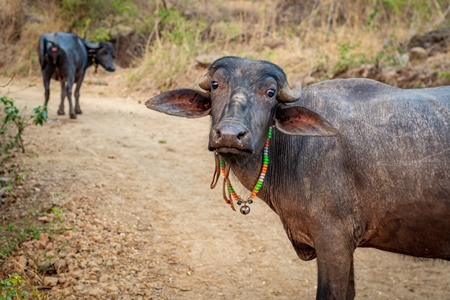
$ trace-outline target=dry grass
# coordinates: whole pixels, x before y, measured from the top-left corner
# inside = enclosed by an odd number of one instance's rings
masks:
[[[160,42],[158,47],[153,47],[139,67],[130,77],[130,84],[134,86],[138,85],[152,89],[156,88],[164,90],[176,86],[193,86],[193,78],[198,78],[203,71],[194,69],[193,58],[198,54],[233,55],[269,60],[283,67],[291,82],[303,80],[317,70],[324,70],[326,77],[330,77],[341,68],[366,63],[377,63],[389,65],[402,64],[401,56],[406,50],[406,43],[415,34],[422,33],[436,28],[448,19],[448,10],[444,1],[385,1],[367,0],[339,1],[333,0],[321,1],[319,6],[310,5],[308,10],[301,11],[284,21],[279,16],[291,10],[295,1],[241,1],[197,1],[193,15],[205,18],[210,23],[206,38],[197,40],[194,47],[188,50],[175,47],[171,43]],[[196,76],[187,76],[193,72]],[[179,2],[177,7],[183,7]]]
[[[229,0],[164,0],[143,1],[133,0],[140,13],[133,25],[134,29],[147,28],[148,43],[142,46],[147,54],[137,63],[138,67],[131,71],[128,80],[130,86],[139,86],[143,89],[165,89],[177,86],[193,86],[193,78],[198,78],[203,71],[195,67],[194,57],[200,54],[233,55],[269,60],[283,67],[291,81],[301,81],[315,72],[322,71],[326,77],[348,66],[377,61],[382,64],[398,64],[405,48],[405,44],[413,35],[437,28],[449,22],[449,0],[325,0],[321,1],[307,0],[302,1],[286,0],[271,1]],[[1,33],[3,37],[1,48],[6,54],[0,60],[0,67],[5,74],[18,73],[24,75],[39,75],[36,51],[37,38],[41,33],[68,29],[68,21],[61,18],[60,8],[57,1],[0,0]],[[165,4],[169,10],[165,16],[160,13]]]
[[[31,76],[39,73],[39,69],[37,57],[37,47],[38,39],[40,34],[53,31],[57,28],[63,28],[64,21],[58,17],[58,8],[56,3],[44,1],[35,1],[33,5],[30,5],[30,1],[22,0],[13,1],[7,0],[0,0],[0,50],[3,54],[0,58],[0,69],[4,75],[18,74]]]

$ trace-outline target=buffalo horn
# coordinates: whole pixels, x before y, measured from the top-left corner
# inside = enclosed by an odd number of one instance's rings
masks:
[[[302,87],[300,83],[298,81],[295,88],[291,90],[288,86],[287,84],[283,86],[281,90],[279,92],[277,98],[279,102],[287,103],[296,101],[300,98],[302,91],[301,92]]]
[[[84,45],[85,43],[86,47],[93,49],[96,49],[100,48],[100,44],[98,43],[89,42],[88,40],[84,40]]]
[[[204,90],[211,90],[211,77],[209,73],[209,72],[205,74],[199,82],[199,86]]]

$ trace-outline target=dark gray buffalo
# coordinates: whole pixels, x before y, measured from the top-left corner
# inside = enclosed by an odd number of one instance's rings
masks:
[[[239,181],[249,190],[253,190],[260,176],[264,146],[269,126],[274,126],[273,135],[268,147],[269,165],[258,197],[265,201],[280,217],[288,237],[300,258],[306,260],[318,259],[318,284],[317,299],[351,299],[355,298],[353,255],[356,247],[372,247],[387,251],[418,257],[450,260],[450,87],[405,90],[366,79],[350,79],[326,81],[300,89],[290,90],[284,72],[278,66],[268,62],[229,57],[224,57],[214,62],[199,85],[206,92],[189,89],[179,89],[166,92],[147,101],[147,107],[171,115],[193,118],[211,115],[212,123],[209,139],[209,149],[214,152],[224,161],[226,173],[229,166]]]
[[[45,106],[48,103],[50,94],[50,82],[51,78],[61,82],[61,102],[58,111],[58,115],[64,115],[64,100],[67,95],[69,106],[69,110],[70,118],[76,119],[77,115],[82,113],[79,102],[80,90],[85,74],[87,68],[92,65],[96,66],[101,65],[108,71],[112,72],[116,70],[113,64],[113,54],[114,50],[113,45],[109,42],[92,43],[82,39],[74,33],[55,32],[41,35],[39,39],[38,50],[45,91]],[[76,83],[75,96],[75,108],[72,104],[72,88],[74,83]]]

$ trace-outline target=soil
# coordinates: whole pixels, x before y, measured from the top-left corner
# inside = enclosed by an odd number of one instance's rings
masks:
[[[260,200],[252,204],[252,212],[246,216],[232,210],[222,199],[220,187],[212,191],[209,187],[214,170],[213,156],[207,149],[209,120],[171,117],[147,109],[143,103],[157,92],[144,95],[133,94],[123,85],[127,72],[121,68],[114,74],[89,72],[81,92],[81,107],[84,113],[72,121],[67,115],[59,117],[56,113],[59,103],[59,84],[52,82],[48,121],[43,127],[31,126],[25,130],[26,152],[15,157],[27,168],[25,181],[19,188],[23,196],[10,197],[0,208],[4,223],[33,215],[32,205],[49,214],[36,216],[40,223],[62,229],[53,234],[41,234],[39,240],[23,243],[16,252],[2,267],[3,273],[19,272],[54,299],[314,299],[317,281],[316,262],[302,262],[296,255],[277,216]],[[450,264],[440,261],[424,261],[372,249],[357,249],[355,256],[357,299],[450,299]],[[6,89],[19,107],[36,107],[44,102],[41,78],[14,79]]]

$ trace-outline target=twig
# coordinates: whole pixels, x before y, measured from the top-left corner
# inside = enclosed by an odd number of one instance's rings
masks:
[[[40,283],[42,284],[43,282],[40,276],[30,268],[29,268],[25,266],[21,266],[23,265],[19,264],[17,260],[11,257],[12,259],[11,260],[16,266],[23,267],[24,271],[25,271],[25,268],[28,271],[37,278]],[[0,256],[2,256],[5,260],[9,258],[11,258],[9,257],[1,253],[0,252]],[[29,279],[25,272],[24,274],[23,273],[24,278],[25,276]],[[28,254],[26,255],[29,256],[30,259],[32,257]]]
[[[162,46],[160,39],[158,26],[159,24],[160,19],[157,19],[155,22],[154,29],[154,33],[155,31],[156,38],[159,48],[163,47]]]
[[[145,48],[145,56],[148,52],[148,49],[151,41],[153,37],[158,29],[157,26],[158,28],[159,19],[156,19],[154,28],[152,30],[147,40]]]
[[[20,92],[32,87],[37,86],[34,84],[30,84],[25,87],[14,91],[10,91],[9,89],[8,94],[12,94]]]
[[[9,85],[15,76],[15,75],[14,73],[12,77],[6,85],[0,85],[0,87],[5,87]]]
[[[330,3],[330,6],[327,21],[327,26],[326,30],[327,34],[327,40],[328,42],[329,33],[331,29],[333,19],[333,15],[335,8],[336,1],[334,0]]]
[[[433,2],[436,8],[437,12],[438,13],[441,20],[442,21],[446,20],[445,19],[444,13],[442,12],[441,7],[438,2],[439,1],[435,0]]]
[[[162,4],[164,9],[167,10],[167,5],[165,0],[162,0]]]

